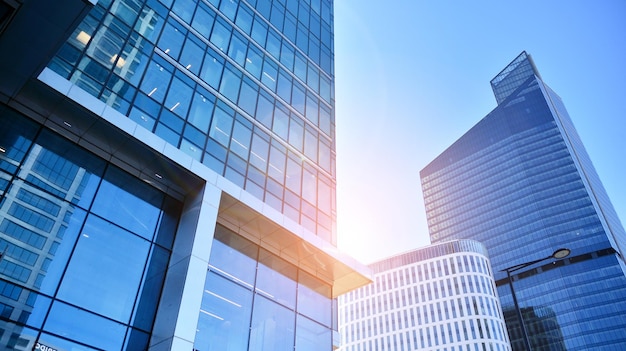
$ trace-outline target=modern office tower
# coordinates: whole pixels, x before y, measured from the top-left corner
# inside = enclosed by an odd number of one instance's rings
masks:
[[[523,350],[526,342],[535,350],[611,350],[626,349],[626,268],[623,257],[626,244],[626,234],[615,212],[560,98],[542,81],[530,56],[523,52],[490,82],[499,105],[420,172],[430,234],[432,243],[467,238],[483,242],[488,249],[514,350]],[[563,260],[546,259],[518,270],[511,270],[512,283],[503,270],[547,257],[560,248],[568,248],[572,252]],[[526,331],[526,339],[517,316],[520,310]],[[517,297],[518,305],[514,304],[512,290]]]
[[[476,350],[511,350],[501,307],[486,250],[481,243],[470,240],[459,240],[424,247],[382,260],[370,265],[374,275],[374,282],[339,297],[339,327],[342,340],[340,351],[363,351],[386,350],[402,351],[415,350],[442,350],[453,351]]]
[[[331,350],[338,347],[337,296],[371,282],[369,269],[336,250],[334,121],[333,22],[332,2],[328,0],[144,0],[22,0],[0,0],[0,141],[0,350],[199,350]]]

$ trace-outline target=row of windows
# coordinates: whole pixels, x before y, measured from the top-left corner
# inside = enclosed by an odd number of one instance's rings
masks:
[[[368,298],[374,295],[387,292],[396,289],[401,289],[408,286],[423,284],[427,281],[439,278],[448,278],[451,274],[472,272],[473,273],[481,273],[488,277],[491,273],[489,263],[484,256],[470,255],[458,255],[419,264],[414,264],[394,270],[382,273],[376,275],[375,282],[364,287],[350,292],[344,295],[347,302],[353,301],[357,299]]]
[[[441,320],[442,311],[445,312],[446,320],[451,315],[456,318],[457,314],[454,304],[455,297],[464,296],[469,294],[478,296],[478,305],[473,297],[474,314],[479,314],[476,306],[480,306],[480,314],[495,317],[501,316],[495,298],[496,294],[493,282],[483,277],[463,276],[450,279],[442,280],[438,283],[428,283],[422,286],[404,289],[383,295],[373,296],[365,300],[354,302],[346,302],[345,299],[341,299],[344,320],[348,323],[397,310],[405,310],[410,306],[417,307],[419,312],[420,303],[426,312],[427,304],[434,306],[433,300],[444,300],[436,303],[438,314]],[[465,297],[467,314],[471,315],[472,310],[468,297]],[[420,325],[422,320],[421,313],[417,318]],[[460,307],[462,298],[457,299]],[[461,310],[459,314],[463,316],[465,312]],[[451,308],[447,309],[450,303]]]
[[[0,121],[4,127],[0,132],[0,142],[3,146],[0,156],[0,175],[8,180],[0,190],[0,242],[4,247],[0,265],[0,303],[3,319],[0,323],[0,345],[33,350],[36,342],[66,349],[143,349],[147,347],[159,297],[157,292],[161,290],[181,209],[181,204],[147,184],[100,159],[62,138],[8,111],[3,111]]]
[[[130,31],[132,23],[124,14],[129,10],[120,10],[127,2],[115,2],[111,7],[112,15],[107,15],[102,7],[93,11],[62,50],[52,67],[69,75],[68,62],[80,68],[69,78],[123,112],[128,112],[130,118],[221,174],[312,231],[332,240],[332,223],[334,219],[334,183],[324,174],[302,162],[303,156],[293,153],[268,135],[268,131],[277,136],[329,173],[334,173],[334,160],[330,139],[302,119],[320,126],[324,133],[331,134],[331,110],[291,77],[286,70],[283,74],[269,57],[250,56],[254,48],[248,49],[241,67],[261,81],[264,86],[273,85],[272,89],[297,109],[285,105],[234,66],[197,37],[193,35],[180,23],[171,19],[164,25],[151,7],[144,7],[141,18]],[[241,107],[237,112],[211,92],[219,93]],[[154,48],[147,40],[155,40],[160,32],[160,51],[149,60]],[[175,66],[158,55],[171,56],[187,63],[184,67]],[[208,85],[192,79],[180,70],[200,74]],[[243,115],[254,115],[262,127],[253,127]],[[117,54],[129,32],[131,37],[121,56]],[[214,45],[219,35],[211,33],[209,37]],[[87,57],[79,58],[81,48],[86,48]],[[97,29],[99,20],[106,24]],[[240,56],[232,51],[228,52],[235,57]],[[110,76],[111,67],[116,73]],[[159,7],[153,1],[150,6]],[[204,9],[213,11],[205,4]],[[218,21],[225,21],[218,15]]]
[[[291,351],[295,349],[309,351],[332,348],[332,328],[337,326],[332,313],[336,306],[331,299],[331,287],[225,228],[218,225],[212,246],[210,259],[199,317],[194,349],[201,351],[214,350],[214,346],[234,351],[240,350],[263,349]]]
[[[343,346],[342,350],[360,349],[361,345],[370,345],[374,348],[364,350],[382,350],[392,345],[391,350],[411,350],[418,349],[441,350],[452,345],[473,345],[476,340],[481,340],[481,344],[485,345],[490,344],[497,349],[510,350],[504,323],[500,320],[480,318],[463,319],[442,324],[430,326],[422,326],[405,330],[399,329],[394,329],[390,332],[374,331],[373,333],[362,331],[351,332],[347,330],[340,331],[343,337],[342,342]],[[385,345],[385,340],[394,339],[394,343]]]

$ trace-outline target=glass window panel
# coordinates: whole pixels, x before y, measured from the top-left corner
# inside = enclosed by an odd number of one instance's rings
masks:
[[[124,325],[112,321],[96,315],[76,308],[57,301],[53,305],[45,325],[45,330],[85,344],[91,345],[97,348],[107,350],[117,350],[121,349],[126,329]],[[46,345],[65,346],[69,350],[77,349],[70,342],[63,341],[59,344],[60,339],[53,338],[43,334],[39,342]],[[80,345],[79,350],[89,349]]]
[[[257,43],[263,47],[265,46],[266,39],[268,26],[264,22],[263,20],[257,17],[254,21],[252,29],[251,36]]]
[[[203,149],[198,145],[196,143],[192,142],[187,139],[183,138],[181,141],[179,149],[196,160],[199,161],[201,160],[203,152]]]
[[[258,85],[250,79],[244,76],[244,81],[241,86],[241,90],[239,96],[239,101],[238,106],[251,116],[255,116],[255,112],[258,94]]]
[[[245,160],[247,160],[249,151],[252,132],[249,128],[240,122],[241,121],[236,120],[234,126],[232,138],[232,141],[230,145],[230,150],[237,154]]]
[[[177,60],[180,54],[181,49],[183,44],[185,40],[186,30],[179,24],[174,20],[170,19],[166,24],[164,28],[158,43],[158,47],[171,57]]]
[[[305,136],[304,151],[306,156],[314,162],[317,163],[318,145],[318,137],[317,132],[310,130],[307,127],[305,131]]]
[[[267,168],[267,162],[269,150],[269,142],[265,139],[256,133],[253,135],[250,162],[250,163],[255,166],[262,171],[265,172]]]
[[[263,71],[261,79],[264,85],[268,87],[272,91],[276,91],[276,82],[278,70],[277,66],[270,58],[266,56],[263,68]]]
[[[148,264],[145,276],[143,277],[137,301],[131,322],[132,326],[149,332],[151,331],[163,284],[170,256],[168,251],[158,246],[153,246],[152,251],[148,260]]]
[[[287,67],[288,70],[292,70],[293,68],[295,56],[294,48],[287,41],[283,41],[282,43],[282,47],[280,59],[280,62]]]
[[[277,85],[277,93],[288,105],[291,101],[291,92],[292,86],[291,77],[283,72],[282,68],[278,76]]]
[[[252,292],[231,281],[219,276],[212,272],[208,272],[197,327],[194,349],[200,351],[219,351],[223,350],[236,351],[243,351],[248,350],[248,340],[252,299]]]
[[[126,173],[115,167],[110,166],[100,188],[93,205],[92,212],[97,214],[126,229],[151,240],[154,234],[159,217],[160,211],[160,206],[163,200],[163,194],[159,191],[138,179]],[[141,213],[141,216],[137,216],[136,213]]]
[[[297,117],[292,114],[290,119],[289,130],[289,143],[293,146],[298,150],[301,151],[303,150],[304,130],[304,126],[302,121]]]
[[[310,121],[315,125],[317,126],[319,122],[318,119],[319,118],[318,113],[318,106],[319,102],[315,96],[314,96],[309,92],[308,94],[307,92],[306,103],[306,118]]]
[[[326,139],[320,139],[319,148],[319,165],[325,170],[329,172],[331,171],[331,151],[329,143]]]
[[[180,58],[179,63],[197,76],[199,72],[202,64],[202,59],[206,50],[206,45],[198,40],[191,34],[186,41]]]
[[[220,93],[233,102],[237,102],[241,83],[241,73],[237,69],[233,67],[228,67],[231,65],[227,65],[223,75],[219,90]]]
[[[270,55],[274,57],[277,61],[280,57],[280,54],[281,40],[279,35],[272,30],[268,32],[266,49]]]
[[[229,0],[227,1],[221,1],[219,9],[222,14],[232,21],[236,20],[235,19],[236,12],[238,7],[238,1],[233,0]]]
[[[233,34],[228,51],[228,56],[231,58],[241,66],[243,67],[245,63],[246,54],[247,48],[247,41],[239,32],[235,31]]]
[[[319,89],[320,77],[318,69],[314,66],[312,65],[308,67],[308,78],[307,85],[313,89],[314,91],[319,93]]]
[[[263,57],[261,53],[255,48],[251,45],[248,49],[246,61],[245,65],[245,69],[256,78],[259,79],[261,78],[261,69],[263,61]]]
[[[112,68],[115,61],[119,55],[122,48],[125,42],[115,31],[110,28],[102,25],[95,35],[94,40],[91,41],[87,50],[88,55],[108,69]]]
[[[36,143],[41,147],[40,151],[32,153],[28,156],[33,158],[33,166],[22,168],[18,174],[19,177],[50,193],[62,198],[71,199],[71,202],[85,208],[90,206],[104,169],[105,162],[50,131],[45,130],[41,134]]]
[[[163,102],[172,74],[173,69],[172,69],[171,65],[162,63],[157,60],[153,60],[149,65],[140,88],[148,96],[159,102]]]
[[[219,86],[220,79],[224,68],[224,60],[215,52],[211,49],[207,49],[207,52],[204,61],[202,69],[200,73],[200,78],[216,90]]]
[[[90,216],[87,220],[81,236],[72,256],[58,293],[58,297],[68,302],[122,322],[128,323],[134,305],[149,249],[149,243],[146,241],[94,216]]]
[[[231,232],[227,229],[221,226],[217,226],[215,234],[216,240],[213,241],[209,263],[212,269],[251,288],[254,284],[256,269],[256,262],[258,247],[251,242]]]
[[[270,18],[271,23],[280,31],[282,30],[283,26],[284,18],[285,14],[284,5],[283,5],[278,2],[274,2],[272,8],[272,10]]]
[[[212,94],[202,88],[198,88],[194,94],[191,106],[187,119],[188,122],[203,132],[208,133],[209,127],[213,113],[215,98]]]
[[[309,351],[328,350],[332,349],[332,334],[330,329],[319,324],[301,315],[297,315],[296,334],[296,342],[295,349],[299,351]]]
[[[162,208],[162,215],[158,227],[155,242],[159,245],[167,249],[171,249],[172,247],[182,209],[182,203],[169,196],[165,195],[165,197]]]
[[[326,76],[322,75],[320,79],[320,94],[323,99],[327,102],[330,103],[331,99],[330,95],[331,85],[330,81]]]
[[[331,115],[330,111],[325,105],[321,104],[320,103],[319,125],[320,129],[327,135],[330,136],[331,134]]]
[[[221,108],[217,107],[215,110],[209,134],[209,136],[221,144],[225,147],[228,147],[231,135],[233,122],[233,116],[229,114]]]
[[[303,81],[306,82],[307,66],[306,58],[298,52],[296,53],[294,71],[295,75]]]
[[[331,310],[332,306],[331,301],[331,290],[330,286],[307,273],[300,271],[299,273],[298,294],[297,298],[298,304],[298,312],[307,316],[318,322],[330,327],[331,319]]]
[[[318,185],[318,209],[322,211],[327,214],[331,214],[331,205],[332,197],[331,186],[325,182],[321,181],[321,176]]]
[[[275,105],[273,122],[272,129],[274,133],[284,140],[288,140],[289,110],[285,106],[278,102]]]
[[[277,304],[259,295],[255,295],[254,306],[250,336],[250,350],[269,351],[294,351],[295,320],[295,312]]]
[[[184,124],[184,120],[167,109],[163,109],[160,114],[159,123],[165,125],[175,133],[173,140],[167,139],[165,140],[169,142],[176,147],[178,144],[179,136],[182,132]],[[157,135],[158,133],[158,127],[157,129]]]
[[[240,6],[239,10],[237,14],[235,22],[237,26],[241,29],[247,34],[250,35],[253,21],[253,14],[250,9],[246,6]]]
[[[199,2],[195,15],[193,19],[192,26],[195,29],[207,39],[210,37],[211,30],[214,22],[215,16],[215,12],[202,2]]]
[[[267,94],[264,94],[264,91],[261,92],[263,93],[259,95],[255,117],[255,119],[262,123],[266,127],[271,129],[273,117],[274,103],[273,98]]]
[[[296,21],[292,15],[288,14],[287,14],[285,18],[283,33],[291,42],[295,42],[296,40]]]
[[[179,78],[174,77],[171,85],[168,91],[167,97],[165,101],[164,107],[170,111],[183,118],[185,118],[187,114],[193,93],[193,89]],[[176,130],[182,130],[182,128],[173,128]]]
[[[316,171],[309,169],[306,166],[303,170],[302,191],[302,197],[306,200],[313,204],[317,203],[316,202],[317,188],[317,182]]]
[[[178,132],[174,131],[165,125],[161,123],[158,123],[154,131],[155,134],[164,140],[168,143],[176,147],[178,147],[180,139],[180,135]]]
[[[286,179],[285,183],[287,187],[295,193],[300,194],[301,189],[302,167],[300,160],[295,160],[291,157],[288,157],[287,160],[286,175]]]
[[[219,16],[215,22],[211,35],[210,40],[221,52],[226,52],[228,45],[230,41],[231,29],[229,24],[228,24],[222,19]]]
[[[0,152],[0,170],[13,174],[26,155],[26,153],[31,145],[38,128],[34,123],[22,117],[11,110],[4,109],[0,111],[0,123],[3,127],[0,130],[0,146],[4,152]]]
[[[280,144],[276,143],[272,143],[272,147],[270,149],[270,161],[268,171],[268,175],[276,180],[281,184],[285,183],[284,182],[285,164],[285,157],[286,159],[285,150]]]
[[[292,93],[292,101],[291,106],[293,107],[299,112],[304,115],[305,111],[305,92],[304,87],[302,87],[299,83],[295,82],[294,83]]]
[[[296,267],[268,251],[261,249],[259,255],[259,263],[257,271],[256,291],[264,296],[290,308],[295,308],[296,296],[296,291],[297,269]]]
[[[186,22],[190,24],[192,16],[197,4],[195,0],[176,0],[172,7],[172,11],[178,16]]]

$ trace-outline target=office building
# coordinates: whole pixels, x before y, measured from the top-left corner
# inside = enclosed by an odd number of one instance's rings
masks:
[[[560,98],[543,82],[530,56],[524,51],[490,82],[497,101],[498,106],[420,172],[430,235],[433,243],[457,239],[473,239],[484,243],[489,252],[514,351],[524,349],[524,340],[517,312],[521,311],[528,336],[526,340],[534,350],[626,350],[626,268],[623,251],[626,246],[626,234]],[[547,259],[519,270],[511,271],[512,283],[503,270],[547,257],[560,248],[567,248],[572,252],[562,260]],[[516,309],[511,288],[516,293],[518,304]]]
[[[459,351],[472,350],[507,351],[511,350],[501,307],[486,250],[482,244],[471,240],[457,240],[417,249],[373,263],[370,267],[374,273],[374,282],[339,297],[339,325],[342,338],[340,351],[364,351],[387,350],[401,351],[416,350],[434,350]]]
[[[338,347],[337,296],[370,282],[370,269],[336,250],[333,36],[333,8],[330,0],[220,0],[0,0],[0,143],[0,350],[83,350],[331,350]]]

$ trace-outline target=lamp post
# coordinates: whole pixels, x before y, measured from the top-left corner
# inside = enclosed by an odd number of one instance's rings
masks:
[[[518,264],[504,269],[501,271],[506,271],[510,289],[514,305],[520,326],[525,347],[527,351],[532,351],[528,334],[527,333],[522,314],[520,307],[518,303],[514,288],[513,283],[511,276],[511,272],[514,272],[529,266],[551,258],[558,260],[562,259],[568,256],[571,252],[571,250],[566,248],[561,248],[554,251],[552,255],[539,259],[524,263]]]

